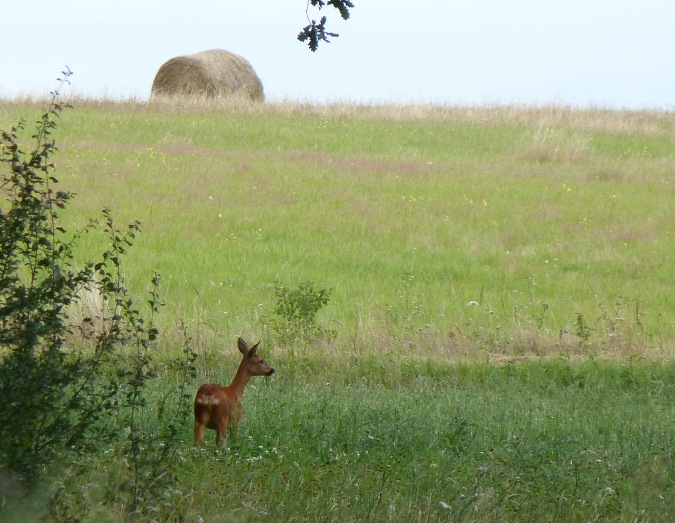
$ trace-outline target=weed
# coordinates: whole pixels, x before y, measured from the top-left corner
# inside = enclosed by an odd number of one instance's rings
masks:
[[[584,349],[588,347],[589,341],[591,337],[592,332],[585,319],[585,316],[581,313],[576,313],[575,329],[575,333],[579,341],[580,348]]]
[[[424,297],[420,295],[419,287],[415,279],[415,275],[406,271],[400,280],[400,287],[396,291],[395,299],[387,305],[383,315],[386,320],[387,336],[392,338],[395,344],[407,352],[414,352],[431,345],[436,341],[438,334],[436,327],[429,320],[429,313],[425,309],[425,302]]]
[[[276,303],[274,310],[275,317],[270,320],[273,332],[279,342],[285,345],[289,345],[296,341],[311,342],[320,338],[330,338],[334,336],[334,332],[318,324],[316,316],[321,309],[328,303],[331,293],[331,289],[315,289],[313,283],[305,282],[292,289],[280,283],[275,285]]]
[[[578,163],[587,161],[590,156],[590,151],[588,146],[589,138],[578,133],[570,133],[557,128],[540,125],[535,132],[526,154],[526,158],[530,158],[541,163],[545,162],[564,163]]]
[[[545,315],[549,308],[549,305],[545,303],[542,304],[542,309],[540,313],[536,318],[536,324],[538,329],[542,329],[544,327],[545,321]]]

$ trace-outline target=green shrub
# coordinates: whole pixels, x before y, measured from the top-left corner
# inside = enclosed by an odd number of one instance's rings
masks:
[[[123,230],[117,228],[109,210],[103,210],[108,246],[97,262],[76,263],[73,249],[78,239],[95,228],[95,220],[70,237],[58,218],[74,195],[58,189],[52,157],[57,150],[52,135],[64,106],[58,102],[59,90],[52,93],[51,105],[36,124],[35,147],[26,155],[18,141],[24,123],[0,134],[2,148],[0,162],[10,168],[0,180],[4,203],[0,205],[0,442],[0,478],[13,484],[0,492],[0,515],[34,503],[22,503],[22,495],[40,500],[39,507],[25,517],[46,517],[60,521],[81,519],[90,509],[93,501],[76,477],[91,475],[94,468],[110,477],[103,485],[103,498],[114,499],[126,512],[140,517],[167,505],[176,482],[175,441],[188,412],[187,377],[191,375],[195,356],[186,340],[180,367],[182,377],[174,391],[156,400],[147,387],[154,375],[151,352],[158,335],[153,320],[161,305],[158,293],[159,276],[153,277],[148,304],[150,313],[144,315],[125,289],[121,262],[141,227],[136,221]],[[72,311],[88,291],[103,297],[96,321],[87,313],[79,322],[97,327],[79,331],[84,338],[74,345]],[[103,446],[115,449],[114,459],[107,463],[96,456]],[[149,430],[145,422],[157,404],[156,417],[162,429]],[[61,83],[66,82],[71,73],[67,70]],[[6,490],[12,491],[13,499],[7,499]]]
[[[310,342],[320,338],[330,338],[334,336],[334,332],[317,324],[316,314],[330,301],[331,289],[316,290],[312,282],[305,282],[292,289],[280,283],[275,285],[276,305],[273,312],[275,316],[270,322],[274,334],[281,344],[287,344],[299,341]]]

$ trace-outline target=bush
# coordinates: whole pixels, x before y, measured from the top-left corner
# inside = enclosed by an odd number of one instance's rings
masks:
[[[116,389],[101,389],[95,380],[96,366],[92,366],[103,354],[83,355],[66,349],[65,342],[68,326],[65,310],[92,278],[95,267],[89,263],[79,270],[74,269],[72,250],[74,239],[64,239],[65,230],[58,225],[57,211],[64,208],[73,195],[55,189],[57,181],[53,174],[54,166],[50,161],[55,148],[51,135],[63,106],[56,103],[57,91],[48,110],[37,123],[34,149],[26,156],[19,146],[17,132],[23,129],[23,122],[9,132],[2,131],[2,163],[9,165],[9,174],[2,177],[1,182],[7,202],[5,209],[0,209],[0,346],[3,355],[0,366],[0,438],[3,442],[0,458],[3,467],[12,470],[26,487],[34,485],[44,467],[53,462],[64,448],[78,448],[88,441],[88,429],[107,409]]]
[[[317,324],[316,315],[328,302],[332,291],[328,289],[316,290],[311,282],[300,283],[296,289],[291,289],[280,283],[275,285],[276,305],[273,311],[275,316],[270,322],[273,331],[280,343],[287,344],[299,341],[305,342],[327,337],[332,338],[336,333]]]
[[[19,499],[7,504],[5,490],[27,494],[51,480],[51,484],[39,497],[46,500],[52,520],[73,520],[88,512],[90,503],[73,477],[91,472],[95,452],[105,445],[116,449],[115,464],[128,463],[123,470],[105,484],[107,496],[124,505],[127,513],[139,515],[154,509],[176,481],[174,449],[180,424],[187,418],[187,376],[191,373],[195,356],[186,340],[182,366],[184,378],[170,398],[163,398],[156,417],[163,428],[154,433],[144,428],[143,418],[148,416],[149,397],[145,384],[153,375],[151,350],[158,335],[153,320],[161,305],[158,293],[159,276],[153,276],[149,300],[149,318],[145,319],[124,286],[121,263],[140,228],[138,221],[119,231],[108,209],[103,211],[109,244],[98,262],[76,263],[72,250],[79,237],[93,230],[97,222],[92,219],[85,228],[71,236],[59,223],[59,211],[65,208],[74,195],[57,189],[58,182],[51,158],[57,150],[51,135],[65,106],[58,102],[59,90],[54,91],[49,107],[36,124],[34,148],[27,154],[22,151],[18,135],[24,129],[23,121],[9,131],[0,131],[1,161],[10,171],[0,178],[0,188],[6,200],[0,206],[0,442],[0,478],[13,484],[0,493],[0,514],[22,505]],[[88,290],[104,297],[96,328],[83,335],[94,339],[72,347],[72,327],[69,313]],[[66,71],[60,85],[67,83],[71,71]],[[85,315],[80,322],[92,324],[93,318]]]

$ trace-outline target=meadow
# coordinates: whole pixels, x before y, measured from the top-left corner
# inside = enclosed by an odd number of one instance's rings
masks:
[[[178,381],[169,360],[184,344],[183,327],[198,357],[194,388],[204,381],[228,382],[237,365],[236,336],[263,341],[261,351],[278,372],[272,379],[255,378],[247,390],[241,432],[224,450],[214,451],[212,432],[201,452],[191,448],[191,419],[185,419],[178,485],[156,509],[160,521],[668,521],[674,516],[675,332],[673,212],[675,160],[675,117],[672,113],[508,107],[317,106],[282,103],[241,107],[215,103],[154,103],[75,100],[58,122],[56,165],[61,187],[77,194],[61,218],[67,231],[76,231],[107,206],[120,225],[140,219],[143,228],[125,260],[125,277],[141,303],[153,273],[161,275],[156,397],[159,404]],[[315,320],[323,328],[314,338],[280,339],[274,323],[278,284],[291,288],[308,282],[330,294]],[[115,448],[100,448],[97,469],[80,499],[90,522],[123,519],[125,500],[104,499],[97,486],[118,467]],[[0,130],[40,113],[39,102],[0,102]],[[84,261],[104,249],[102,236],[90,233],[79,240],[77,254]],[[12,507],[17,522],[38,509]],[[149,405],[148,424],[156,423]]]
[[[276,281],[293,286],[305,281],[333,292],[320,320],[338,332],[336,347],[363,346],[386,349],[392,344],[410,346],[413,353],[432,345],[431,355],[542,355],[602,352],[658,357],[671,351],[674,340],[672,266],[675,250],[672,238],[674,121],[673,114],[504,108],[489,109],[278,106],[238,108],[82,102],[66,113],[59,125],[57,167],[62,186],[78,194],[64,219],[68,230],[76,229],[108,206],[120,225],[140,219],[143,231],[131,253],[126,275],[132,289],[142,293],[154,270],[162,276],[168,331],[176,319],[197,320],[230,341],[233,332],[260,336],[260,318],[271,312]],[[0,121],[5,128],[35,107],[4,104]],[[97,248],[96,234],[81,244],[84,257]]]

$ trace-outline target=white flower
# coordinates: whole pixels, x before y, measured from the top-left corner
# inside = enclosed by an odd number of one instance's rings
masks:
[[[439,506],[440,504],[440,508],[444,510],[448,510],[452,507],[443,501],[440,501]]]

